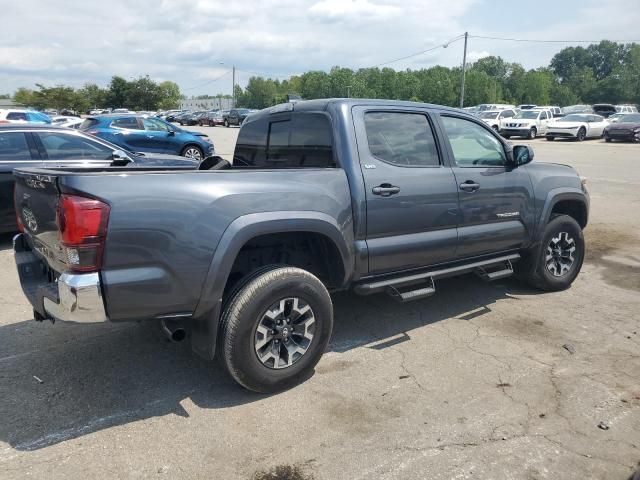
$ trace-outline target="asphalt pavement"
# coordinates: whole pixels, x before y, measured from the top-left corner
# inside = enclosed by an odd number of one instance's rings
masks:
[[[144,323],[75,326],[35,322],[19,287],[8,236],[0,237],[0,479],[47,478],[291,479],[628,479],[640,462],[640,203],[640,144],[607,144],[598,140],[580,143],[533,141],[537,161],[567,163],[587,177],[592,203],[590,223],[586,231],[588,255],[583,270],[571,289],[557,293],[540,293],[510,279],[488,284],[471,275],[439,282],[436,296],[410,304],[398,304],[383,294],[364,298],[346,292],[334,296],[335,330],[330,346],[311,379],[290,391],[270,396],[249,393],[234,384],[216,363],[207,363],[193,356],[186,344],[170,344]],[[238,128],[202,127],[213,139],[218,152],[229,159]]]

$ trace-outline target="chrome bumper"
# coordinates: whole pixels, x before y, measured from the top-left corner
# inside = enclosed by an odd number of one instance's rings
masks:
[[[100,323],[108,320],[104,307],[101,291],[100,281],[98,273],[74,274],[63,273],[57,280],[58,294],[58,303],[46,297],[43,298],[43,306],[46,313],[57,320],[81,323]]]
[[[50,319],[78,323],[98,323],[108,321],[103,301],[99,273],[63,273],[56,280],[48,267],[31,249],[23,233],[14,237],[14,254],[22,288],[25,295],[34,308],[36,319]]]

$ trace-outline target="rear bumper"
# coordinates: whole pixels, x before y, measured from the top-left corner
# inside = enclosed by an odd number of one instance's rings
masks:
[[[38,319],[49,319],[77,323],[99,323],[108,321],[102,296],[100,277],[98,273],[86,273],[80,274],[64,273],[55,279],[53,273],[46,265],[31,249],[23,234],[19,234],[14,237],[14,254],[22,288],[25,295],[33,307]]]

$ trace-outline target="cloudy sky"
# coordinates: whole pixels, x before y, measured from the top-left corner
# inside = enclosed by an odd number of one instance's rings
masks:
[[[155,80],[175,80],[186,95],[231,93],[230,67],[235,64],[238,70],[237,80],[242,86],[253,73],[281,78],[312,69],[327,70],[335,65],[355,68],[377,65],[443,44],[466,31],[477,36],[556,40],[640,40],[640,10],[638,0],[538,0],[531,2],[495,0],[138,0],[111,0],[100,2],[81,0],[0,0],[0,93],[10,93],[20,86],[33,88],[35,83],[81,85],[90,81],[104,86],[114,73],[127,78],[149,75]],[[528,68],[546,65],[555,52],[567,44],[539,44],[470,38],[469,57],[473,60],[490,54],[521,63]],[[452,66],[461,64],[463,42],[457,41],[448,46],[387,65],[397,69],[426,67],[437,64]]]

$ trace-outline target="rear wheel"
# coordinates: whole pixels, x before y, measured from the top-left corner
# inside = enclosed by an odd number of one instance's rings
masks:
[[[230,125],[230,124],[228,120],[229,119],[225,119],[224,122],[224,126],[228,128]]]
[[[575,219],[567,215],[559,215],[551,220],[546,226],[541,243],[536,249],[524,253],[522,261],[516,264],[516,269],[519,277],[534,287],[548,291],[557,291],[569,288],[579,273],[584,259],[585,251],[584,235],[581,228]]]
[[[229,373],[240,385],[252,391],[268,393],[286,389],[308,378],[327,347],[333,326],[333,315],[331,299],[325,287],[319,279],[307,271],[298,268],[273,266],[273,268],[261,271],[236,290],[225,308],[220,327],[220,349],[222,362]]]
[[[585,140],[586,136],[586,131],[584,127],[581,127],[578,132],[576,137],[577,141],[581,142]]]

